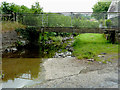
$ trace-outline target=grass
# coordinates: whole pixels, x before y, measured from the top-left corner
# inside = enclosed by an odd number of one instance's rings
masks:
[[[105,39],[103,34],[85,33],[87,34],[81,34],[76,37],[74,42],[73,44],[74,50],[73,55],[77,57],[79,59],[90,59],[92,58],[96,60],[96,61],[100,61],[100,58],[99,60],[98,55],[102,54],[100,53],[105,53],[109,54],[118,53],[118,45],[116,44],[112,44],[110,43]]]
[[[2,32],[12,31],[18,28],[25,28],[25,25],[22,25],[21,23],[9,21],[2,21]]]

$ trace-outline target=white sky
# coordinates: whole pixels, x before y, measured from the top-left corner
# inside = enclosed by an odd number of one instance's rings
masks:
[[[18,5],[24,5],[30,8],[32,4],[33,4],[37,1],[40,2],[41,7],[43,7],[43,11],[46,12],[92,12],[92,8],[95,3],[97,3],[98,0],[0,0],[0,3],[4,1],[9,2],[7,3],[12,3],[12,2]]]

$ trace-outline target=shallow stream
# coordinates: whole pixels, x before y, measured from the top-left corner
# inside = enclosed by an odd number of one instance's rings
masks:
[[[48,58],[53,58],[58,51],[60,52],[58,53],[62,53],[66,51],[67,51],[65,47],[68,45],[68,42],[58,45],[52,44],[46,45],[40,44],[42,45],[29,45],[23,48],[22,48],[15,52],[5,52],[3,53],[2,66],[3,77],[2,82],[3,80],[2,87],[3,88],[21,88],[25,86],[26,85],[30,85],[44,81],[44,75],[45,77],[44,73],[45,71],[43,66],[42,65],[44,61]],[[72,40],[67,40],[70,41]]]

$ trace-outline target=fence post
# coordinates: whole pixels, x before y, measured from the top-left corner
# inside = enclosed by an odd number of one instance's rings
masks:
[[[43,20],[43,12],[42,15],[42,27],[44,27]]]
[[[47,15],[47,28],[48,26],[48,13]]]
[[[73,16],[73,12],[71,12],[71,28],[72,26],[72,22]]]
[[[14,20],[16,21],[16,13],[14,13],[14,17],[15,19]]]

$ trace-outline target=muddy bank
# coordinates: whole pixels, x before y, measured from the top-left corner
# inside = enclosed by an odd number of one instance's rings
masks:
[[[45,71],[45,78],[44,82],[32,85],[33,86],[25,86],[24,88],[57,88],[118,88],[118,70],[117,59],[112,59],[112,63],[105,64],[97,62],[91,63],[89,65],[87,60],[78,60],[74,57],[67,57],[65,58],[51,58],[46,60],[43,64]],[[107,55],[106,57],[108,57]]]

